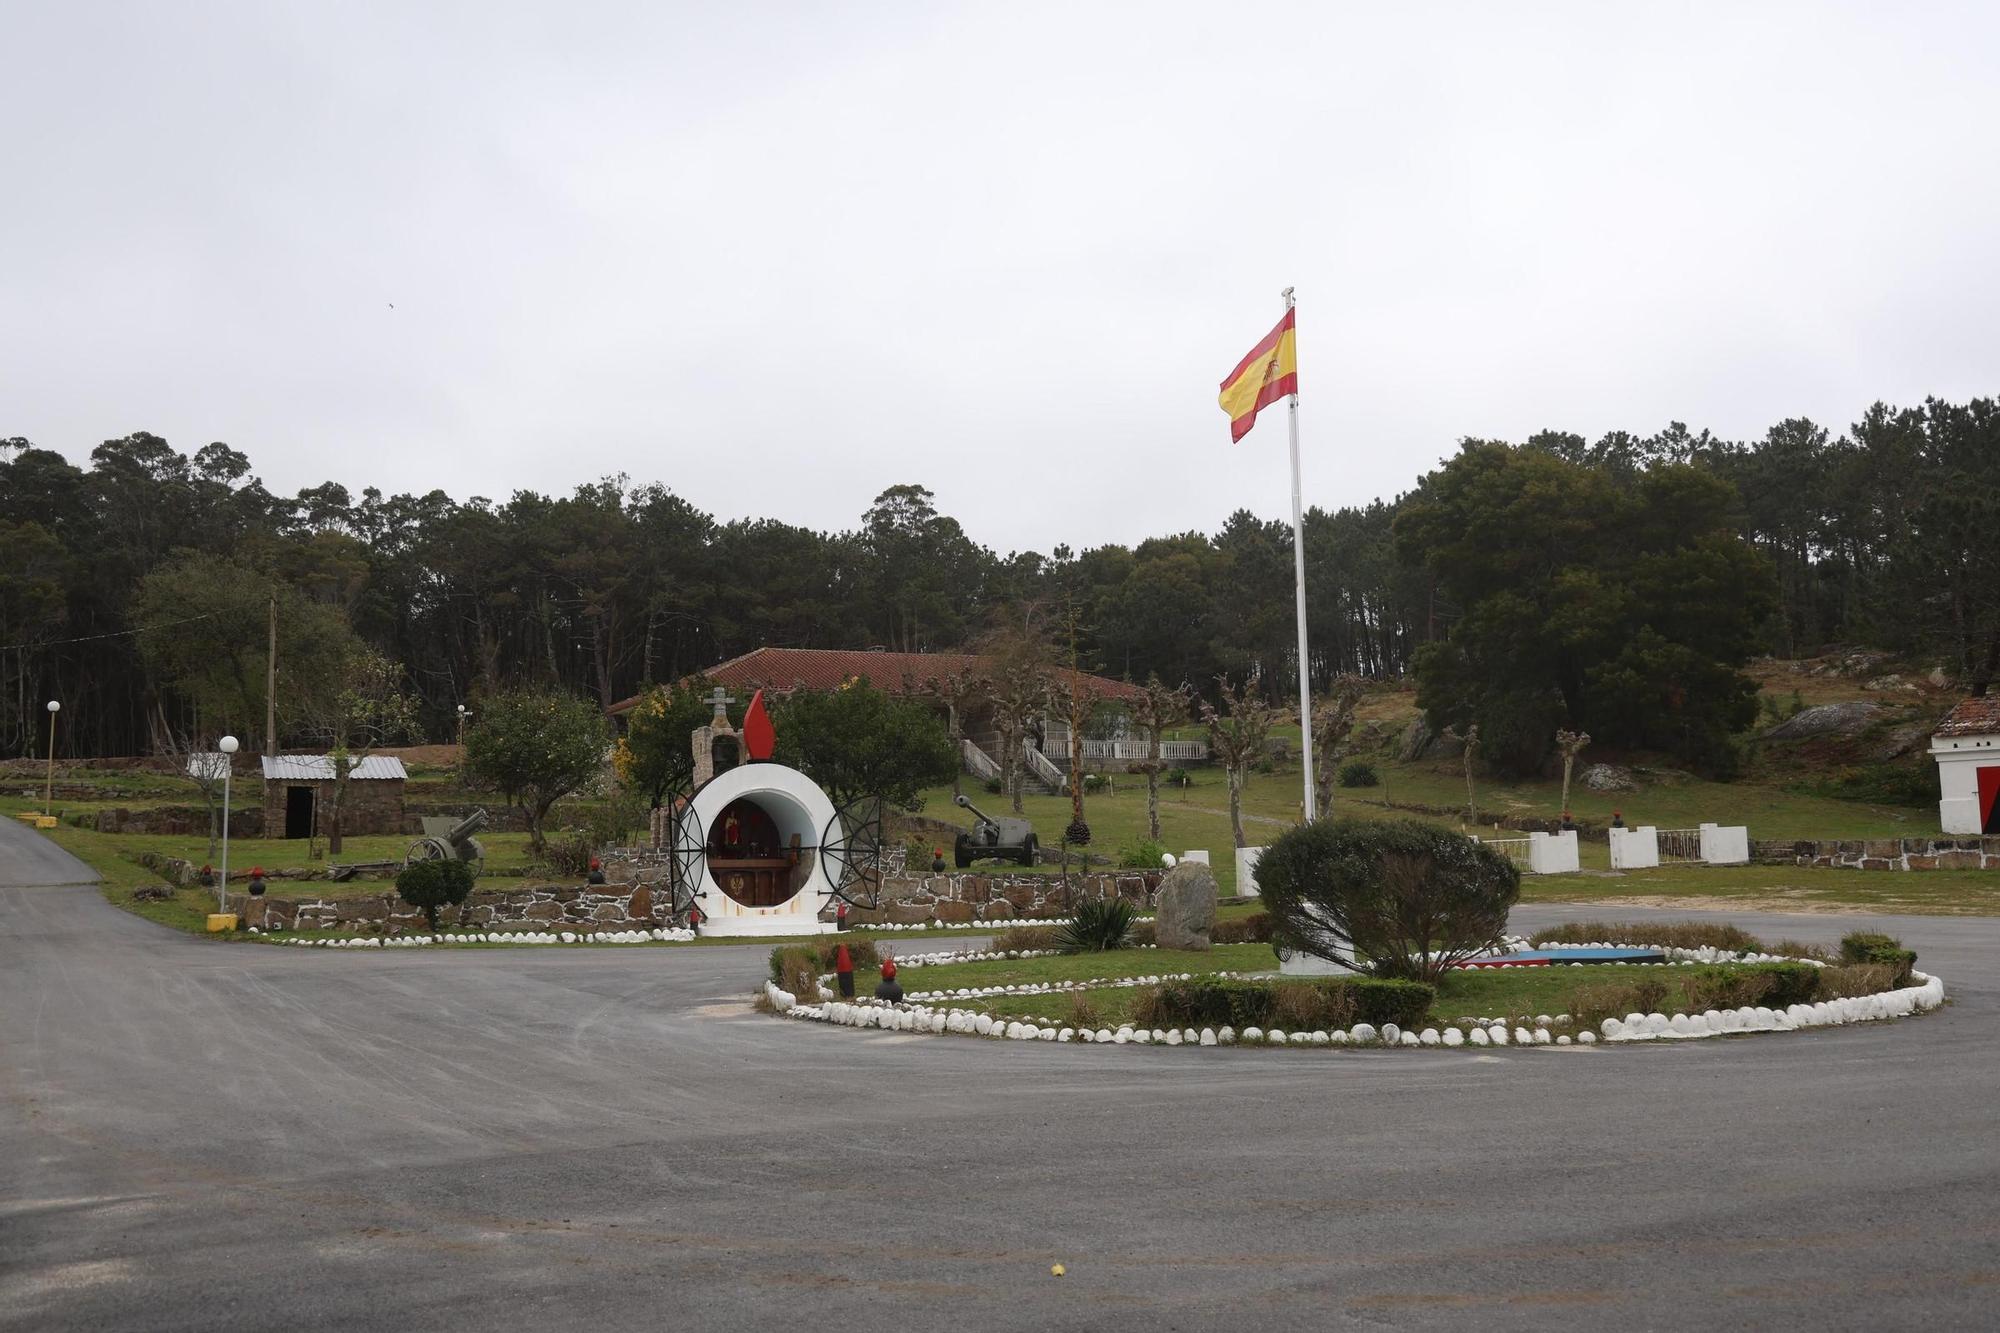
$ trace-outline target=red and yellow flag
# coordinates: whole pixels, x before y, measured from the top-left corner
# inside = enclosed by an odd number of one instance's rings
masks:
[[[1298,391],[1295,337],[1295,310],[1289,309],[1282,320],[1239,364],[1222,383],[1218,402],[1230,418],[1232,442],[1239,441],[1254,426],[1258,412],[1265,406]]]

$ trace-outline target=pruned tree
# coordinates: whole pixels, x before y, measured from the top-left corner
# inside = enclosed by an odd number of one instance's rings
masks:
[[[302,729],[326,746],[333,783],[326,827],[330,856],[342,852],[342,820],[349,779],[372,749],[409,738],[417,731],[417,702],[406,686],[402,666],[349,636],[333,676],[302,702]]]
[[[1362,676],[1342,673],[1334,679],[1329,689],[1314,710],[1312,737],[1316,765],[1315,784],[1319,817],[1325,818],[1331,815],[1333,791],[1341,758],[1353,729],[1358,705],[1365,693],[1366,681]]]
[[[1241,810],[1242,790],[1253,765],[1262,758],[1268,736],[1280,712],[1265,700],[1259,687],[1260,673],[1254,670],[1239,689],[1225,674],[1215,678],[1221,709],[1204,699],[1200,704],[1201,717],[1207,729],[1212,752],[1224,769],[1228,786],[1230,815],[1235,846],[1246,847]]]
[[[906,674],[905,687],[907,692],[920,694],[941,704],[945,710],[945,727],[954,758],[952,785],[954,798],[962,793],[963,764],[960,759],[965,738],[965,725],[968,713],[991,696],[993,684],[986,674],[967,664],[955,672],[943,673],[917,680]]]
[[[202,799],[208,814],[208,842],[207,859],[212,862],[216,856],[220,827],[220,815],[225,789],[225,775],[231,757],[202,746],[190,731],[172,726],[161,719],[156,719],[152,745],[154,753],[165,757],[174,765],[175,773],[195,787]]]
[[[1468,827],[1477,823],[1477,816],[1474,786],[1474,759],[1480,744],[1480,727],[1477,723],[1467,726],[1463,734],[1463,755],[1464,777],[1467,795],[1465,822]]]
[[[1131,766],[1146,776],[1148,837],[1157,843],[1161,838],[1158,799],[1158,780],[1166,766],[1163,756],[1163,738],[1166,731],[1187,721],[1191,715],[1192,688],[1185,683],[1170,689],[1164,685],[1156,674],[1149,674],[1140,694],[1127,705],[1130,719],[1146,738],[1147,758]]]
[[[1556,745],[1562,759],[1562,778],[1561,813],[1564,820],[1569,817],[1570,805],[1569,801],[1574,763],[1581,751],[1589,746],[1591,738],[1587,733],[1560,728],[1555,735]]]
[[[1003,789],[1008,794],[1014,814],[1022,813],[1020,782],[1023,747],[1031,726],[1049,711],[1052,676],[1050,645],[1031,611],[1022,614],[1018,623],[1007,624],[982,639],[979,651],[986,664],[995,730],[998,736]]]

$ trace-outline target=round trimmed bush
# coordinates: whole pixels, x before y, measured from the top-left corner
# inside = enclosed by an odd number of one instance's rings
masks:
[[[1317,821],[1288,830],[1270,842],[1258,864],[1258,883],[1275,947],[1307,953],[1352,969],[1424,981],[1499,940],[1520,890],[1520,873],[1508,859],[1456,830],[1410,819]]]
[[[432,931],[438,928],[438,908],[463,903],[473,887],[475,874],[472,864],[464,861],[440,859],[410,862],[398,874],[395,881],[399,895],[406,903],[423,911]]]

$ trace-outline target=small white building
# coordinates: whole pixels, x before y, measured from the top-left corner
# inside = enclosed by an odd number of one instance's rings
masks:
[[[1930,756],[1938,762],[1938,826],[1946,833],[2000,833],[2000,696],[1966,701],[1945,715],[1930,739]]]
[[[2000,835],[2000,695],[1965,699],[1951,711],[1933,734],[1931,753],[1938,766],[1941,794],[1939,805],[1940,827],[1945,834]]]

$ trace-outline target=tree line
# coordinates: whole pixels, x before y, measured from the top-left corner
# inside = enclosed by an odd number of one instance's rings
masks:
[[[1212,532],[1002,554],[973,541],[921,485],[893,485],[844,531],[705,514],[662,485],[603,478],[560,496],[520,490],[504,501],[349,490],[333,481],[283,497],[263,487],[244,452],[217,442],[185,454],[151,433],[103,442],[83,467],[23,439],[0,441],[0,740],[0,754],[39,754],[43,698],[63,698],[63,749],[71,753],[145,753],[168,731],[264,734],[263,644],[274,606],[280,636],[280,739],[312,744],[341,700],[305,698],[356,661],[399,669],[415,739],[451,740],[458,707],[511,684],[555,688],[605,705],[762,645],[944,651],[974,642],[998,623],[1068,625],[1067,655],[1109,676],[1187,684],[1213,699],[1219,678],[1251,679],[1274,701],[1296,691],[1290,525],[1239,510]],[[1742,664],[1752,654],[1803,655],[1841,641],[1935,655],[1980,693],[2000,670],[2000,420],[1992,400],[1871,408],[1844,433],[1789,419],[1754,441],[1728,441],[1675,424],[1652,436],[1542,433],[1516,443],[1472,439],[1398,498],[1305,517],[1313,683],[1412,675],[1437,726],[1478,725],[1494,763],[1532,766],[1561,724],[1707,761],[1745,721]]]

